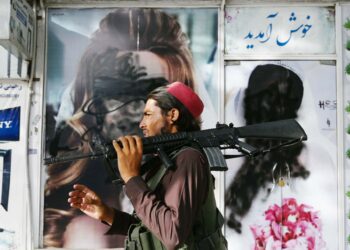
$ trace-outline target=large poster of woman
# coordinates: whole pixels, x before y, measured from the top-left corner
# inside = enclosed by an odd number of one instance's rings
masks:
[[[148,92],[157,87],[176,81],[181,81],[198,91],[206,103],[206,112],[216,115],[217,90],[216,86],[217,66],[216,55],[217,43],[217,9],[204,8],[196,9],[150,9],[128,8],[102,9],[48,9],[47,75],[46,90],[46,136],[45,155],[49,157],[93,152],[97,146],[123,135],[140,133],[138,126],[143,110],[144,100]],[[69,191],[75,183],[79,182],[92,188],[110,206],[130,212],[133,210],[123,197],[122,186],[111,181],[118,173],[107,173],[103,159],[92,159],[86,158],[73,161],[51,164],[46,167],[45,201],[43,218],[44,224],[44,247],[80,248],[89,249],[116,247],[123,247],[124,237],[116,235],[104,235],[109,227],[91,219],[70,207],[67,201]]]
[[[284,150],[274,151],[254,159],[243,158],[229,161],[229,169],[226,175],[226,235],[230,245],[238,249],[338,249],[337,232],[337,198],[336,125],[336,68],[334,62],[324,61],[242,61],[234,65],[227,66],[225,70],[226,76],[225,84],[226,88],[225,113],[227,122],[234,121],[236,126],[286,119],[296,119],[304,129],[308,137],[307,141]],[[278,143],[268,145],[265,140],[247,139],[248,143],[262,147],[273,146]]]

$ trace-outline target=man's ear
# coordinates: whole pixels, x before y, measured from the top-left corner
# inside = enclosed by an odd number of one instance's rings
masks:
[[[175,108],[172,108],[168,113],[168,117],[167,115],[168,121],[171,125],[172,124],[176,121],[178,120],[179,116],[179,110]]]

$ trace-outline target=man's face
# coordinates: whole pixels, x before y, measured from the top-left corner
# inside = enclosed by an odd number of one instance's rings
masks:
[[[153,136],[158,135],[165,133],[169,133],[170,131],[170,124],[166,116],[162,114],[161,108],[157,106],[157,102],[156,101],[152,99],[148,99],[145,106],[144,111],[143,117],[140,123],[140,127],[142,130],[145,137]]]

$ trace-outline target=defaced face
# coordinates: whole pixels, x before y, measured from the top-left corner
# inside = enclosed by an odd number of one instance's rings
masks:
[[[110,139],[117,138],[123,135],[140,133],[139,127],[139,123],[142,117],[142,112],[145,106],[144,101],[136,100],[131,102],[119,109],[108,113],[104,116],[103,133],[105,137]],[[141,51],[137,52],[132,52],[130,58],[128,58],[127,63],[121,65],[128,65],[134,70],[128,69],[129,73],[144,73],[143,78],[152,78],[161,77],[168,79],[169,75],[167,66],[165,61],[155,54],[148,51]],[[105,100],[104,104],[107,110],[120,105],[117,100]],[[120,53],[122,58],[123,53]]]
[[[172,124],[170,114],[166,115],[162,114],[162,112],[161,108],[157,106],[157,102],[156,101],[152,99],[148,99],[145,106],[144,110],[143,117],[140,123],[140,127],[142,130],[145,137],[153,136],[158,135],[165,133],[169,133],[173,132],[174,129]]]
[[[134,100],[136,101],[131,102],[119,109],[115,111],[108,113],[105,117],[103,128],[103,133],[106,137],[111,139],[113,138],[117,138],[122,135],[133,134],[138,134],[139,130],[138,126],[140,121],[142,117],[142,113],[144,106],[144,101],[138,100]],[[110,103],[105,102],[106,107]]]

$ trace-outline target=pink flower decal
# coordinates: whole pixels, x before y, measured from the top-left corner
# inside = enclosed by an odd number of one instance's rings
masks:
[[[318,212],[313,211],[313,208],[307,205],[303,204],[298,205],[296,199],[292,198],[285,198],[282,203],[282,207],[275,204],[269,207],[269,208],[265,213],[265,222],[261,225],[254,225],[250,226],[255,241],[252,250],[275,250],[279,249],[298,250],[322,250],[326,249],[326,245],[322,237],[322,227],[321,222],[318,216]]]

